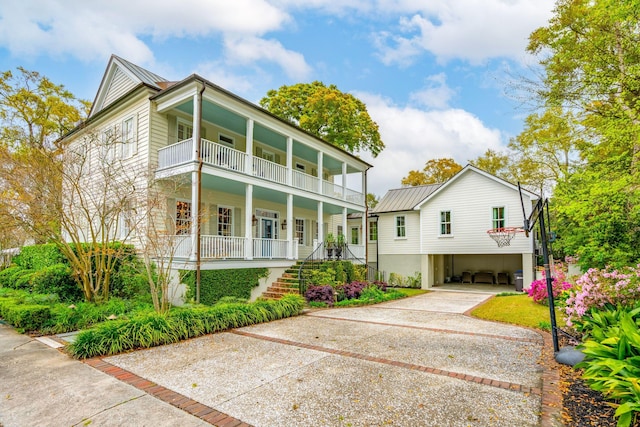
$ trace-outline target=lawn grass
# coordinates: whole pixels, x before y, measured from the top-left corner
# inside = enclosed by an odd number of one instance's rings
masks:
[[[472,311],[471,315],[475,317],[487,320],[499,321],[522,326],[548,330],[550,327],[550,316],[548,306],[535,303],[527,294],[517,295],[496,296]],[[564,327],[565,323],[562,315],[556,307],[556,319],[558,327]]]
[[[414,296],[430,292],[428,290],[412,288],[390,288],[388,289],[393,289],[405,294],[408,297]]]

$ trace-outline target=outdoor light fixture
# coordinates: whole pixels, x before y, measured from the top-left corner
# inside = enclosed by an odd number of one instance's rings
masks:
[[[286,230],[287,226],[287,220],[285,220],[287,219],[283,220],[281,226],[282,230]]]
[[[252,217],[252,225],[255,226],[257,225],[258,220],[256,216],[254,214]]]

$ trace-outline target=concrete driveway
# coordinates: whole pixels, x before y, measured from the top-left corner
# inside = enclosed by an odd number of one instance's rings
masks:
[[[176,344],[90,361],[91,365],[137,387],[133,389],[158,397],[158,405],[168,402],[200,417],[185,418],[185,423],[196,425],[203,420],[216,425],[233,426],[534,426],[540,425],[542,372],[538,364],[543,341],[539,333],[526,329],[474,319],[461,314],[491,296],[487,294],[451,292],[433,292],[420,296],[369,307],[318,310],[296,317],[203,337]],[[171,407],[158,406],[165,414],[150,424],[145,407],[129,417],[131,425],[178,425]],[[0,410],[0,425],[26,425],[5,412],[9,407],[3,401]],[[116,425],[97,418],[90,425]],[[75,361],[67,360],[99,375],[103,374]],[[145,398],[137,393],[132,398]]]

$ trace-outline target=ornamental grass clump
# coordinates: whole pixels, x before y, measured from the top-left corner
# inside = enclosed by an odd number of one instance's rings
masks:
[[[567,318],[567,325],[572,326],[581,324],[584,317],[589,317],[592,310],[607,307],[633,307],[640,298],[640,265],[635,267],[627,267],[620,269],[590,269],[576,281],[576,285],[570,292],[565,304],[565,311]]]

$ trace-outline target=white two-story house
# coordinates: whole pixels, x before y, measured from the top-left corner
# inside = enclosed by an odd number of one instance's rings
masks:
[[[115,152],[123,164],[150,170],[157,191],[165,198],[165,212],[151,214],[149,220],[159,221],[166,232],[175,235],[176,247],[174,261],[179,268],[194,269],[198,247],[201,269],[216,269],[290,266],[298,259],[303,259],[313,251],[315,242],[323,242],[330,219],[338,215],[346,230],[348,214],[365,212],[366,171],[372,166],[357,157],[320,139],[273,115],[256,105],[195,74],[174,83],[116,56],[111,56],[88,118],[65,137],[71,146],[87,144],[86,151],[96,150],[90,146],[96,135],[116,132],[121,139]],[[135,244],[137,240],[134,232],[129,239]]]
[[[508,227],[523,227],[524,221],[522,203],[528,217],[532,208],[532,202],[539,198],[534,194],[523,190],[523,204],[520,199],[518,187],[468,164],[446,183],[411,187],[406,187],[390,190],[371,211],[369,229],[370,248],[368,252],[368,259],[389,277],[390,272],[409,277],[420,271],[422,278],[422,287],[427,288],[450,281],[496,283],[505,280],[510,284],[514,284],[514,273],[521,273],[525,287],[535,279],[534,234],[517,233],[509,245],[500,247],[487,235],[487,230]]]

